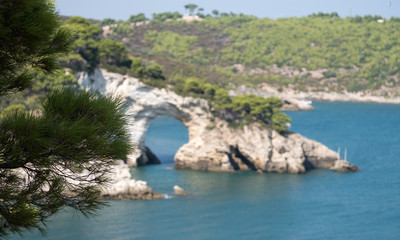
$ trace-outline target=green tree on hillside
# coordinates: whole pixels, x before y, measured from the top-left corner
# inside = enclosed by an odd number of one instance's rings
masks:
[[[164,22],[168,20],[175,20],[180,18],[183,16],[178,12],[165,12],[163,13],[153,14],[153,20],[160,22]]]
[[[105,19],[103,19],[99,24],[100,27],[107,26],[114,24],[117,22],[115,19],[107,18]]]
[[[130,67],[131,63],[131,61],[128,57],[128,53],[123,43],[114,41],[110,39],[107,39],[99,41],[98,46],[99,57],[101,62],[108,65],[112,65]]]
[[[139,22],[143,22],[147,20],[148,20],[144,14],[145,13],[140,13],[136,15],[131,15],[128,20],[130,22],[135,23]]]
[[[0,222],[7,225],[0,225],[0,238],[5,237],[10,233],[20,233],[24,230],[38,229],[43,232],[47,218],[65,207],[71,207],[87,216],[91,215],[104,204],[99,198],[99,189],[108,181],[107,172],[116,159],[122,159],[131,149],[128,140],[123,106],[120,100],[72,88],[68,88],[61,90],[53,91],[44,100],[40,110],[35,113],[26,113],[21,105],[2,112],[0,123]],[[53,1],[47,0],[15,0],[0,2],[0,97],[25,89],[32,83],[37,72],[49,74],[57,69],[56,59],[58,55],[66,52],[70,44],[70,36],[68,31],[60,29]]]
[[[197,16],[202,17],[200,18],[204,18],[206,16],[202,13],[204,12],[204,8],[198,8],[198,11]]]
[[[81,17],[74,16],[68,19],[64,24],[73,34],[75,40],[68,55],[61,58],[61,63],[65,66],[71,68],[76,71],[87,71],[92,74],[97,67],[108,67],[112,66],[130,68],[131,61],[128,56],[128,53],[124,44],[110,39],[101,39],[102,30],[99,26],[92,24],[87,20]]]
[[[71,61],[79,61],[81,58],[84,62],[83,65],[85,66],[84,69],[76,69],[81,71],[86,70],[92,72],[95,70],[99,63],[98,43],[97,42],[99,39],[102,31],[100,27],[90,24],[85,18],[79,17],[74,16],[67,20],[64,25],[71,31],[75,40],[72,47],[70,54],[73,58],[68,60],[67,66],[71,67],[70,66]]]
[[[183,6],[186,8],[184,9],[189,10],[190,14],[190,15],[194,15],[193,14],[195,10],[195,9],[199,6],[195,4],[188,4]]]
[[[212,12],[216,18],[217,17],[219,16],[219,11],[217,10],[213,10]]]

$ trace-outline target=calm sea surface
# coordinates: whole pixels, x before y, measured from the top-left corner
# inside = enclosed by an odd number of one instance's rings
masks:
[[[160,117],[153,121],[147,135],[147,143],[163,161],[162,165],[143,167],[131,170],[135,178],[147,181],[154,191],[170,195],[170,199],[147,201],[110,201],[110,206],[100,211],[97,217],[90,219],[80,216],[72,211],[66,211],[54,216],[48,224],[49,231],[47,238],[53,240],[114,239],[118,240],[139,239],[305,239],[400,239],[400,106],[358,103],[314,103],[315,112],[289,112],[288,115],[293,119],[292,130],[323,143],[334,150],[347,148],[349,161],[359,166],[362,172],[357,173],[338,173],[328,170],[314,170],[302,175],[270,174],[257,174],[253,172],[227,173],[215,173],[184,170],[168,170],[173,164],[173,156],[177,149],[188,140],[186,128],[175,119]],[[186,197],[173,196],[173,185],[179,185],[191,193]],[[43,239],[41,235],[35,232],[26,234],[23,239]],[[11,239],[21,239],[17,236]]]

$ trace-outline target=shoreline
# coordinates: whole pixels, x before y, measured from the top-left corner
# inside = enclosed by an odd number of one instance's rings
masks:
[[[339,93],[330,93],[316,92],[318,93],[312,92],[300,92],[294,93],[282,93],[278,94],[279,97],[284,98],[292,98],[300,100],[307,100],[325,102],[357,102],[368,103],[391,104],[400,104],[400,97],[394,98],[387,98],[380,96],[367,95],[363,93],[347,93],[343,94]]]
[[[391,104],[400,104],[400,97],[390,97],[378,96],[374,93],[358,92],[348,92],[346,91],[342,93],[330,92],[315,92],[311,91],[305,92],[301,92],[286,88],[282,90],[267,84],[263,84],[258,88],[250,88],[243,85],[239,86],[236,90],[231,90],[230,93],[232,95],[253,94],[258,95],[265,97],[275,96],[284,99],[294,99],[300,101],[307,101],[336,102],[363,102],[368,103]]]
[[[308,92],[300,92],[290,88],[280,89],[280,92],[278,89],[267,84],[261,84],[260,90],[268,94],[273,94],[282,98],[292,98],[300,100],[322,101],[335,102],[363,102],[370,103],[393,104],[400,104],[400,97],[387,97],[383,96],[377,92],[353,92],[343,91],[342,93],[332,92],[313,91],[310,88]]]

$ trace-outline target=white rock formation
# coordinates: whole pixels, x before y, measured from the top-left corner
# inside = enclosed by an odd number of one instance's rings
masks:
[[[78,76],[78,80],[82,87],[98,91],[103,94],[113,95],[117,95],[123,98],[129,106],[127,113],[130,117],[130,127],[132,138],[132,142],[136,145],[136,149],[135,153],[128,157],[127,165],[132,166],[143,165],[148,163],[148,159],[145,146],[145,134],[150,124],[151,120],[158,116],[165,115],[173,117],[181,121],[188,129],[190,139],[194,138],[199,135],[206,127],[208,123],[208,119],[212,118],[207,101],[202,99],[184,98],[172,92],[162,89],[151,88],[138,81],[138,79],[97,69],[94,74],[90,76],[86,73],[82,73]]]
[[[174,189],[174,194],[177,195],[188,195],[188,192],[187,192],[182,188],[176,185],[172,188]]]
[[[104,187],[101,192],[102,197],[106,198],[117,199],[149,199],[160,198],[164,197],[161,194],[153,193],[151,188],[147,184],[145,181],[136,180],[132,179],[130,174],[129,167],[122,161],[118,161],[116,165],[114,165],[110,171],[108,178],[112,180],[111,183]]]
[[[144,145],[146,131],[149,126],[151,119],[161,115],[171,116],[179,120],[187,127],[189,134],[189,142],[180,148],[175,156],[175,168],[184,168],[213,171],[233,171],[241,169],[260,170],[265,172],[302,173],[311,168],[331,168],[338,171],[352,170],[357,171],[357,167],[343,160],[339,160],[338,154],[317,142],[306,138],[298,134],[291,134],[283,136],[274,131],[260,128],[255,124],[236,130],[228,127],[225,119],[215,118],[212,114],[208,102],[204,100],[187,97],[182,97],[170,91],[148,87],[134,78],[97,69],[94,74],[90,76],[86,73],[79,74],[77,78],[80,84],[85,88],[96,90],[103,94],[118,95],[124,99],[128,105],[127,111],[130,116],[130,128],[132,136],[132,141],[137,147],[135,153],[128,157],[127,162],[129,166],[143,165],[149,162],[148,154]]]
[[[187,168],[200,170],[221,171],[250,170],[269,172],[290,173],[303,173],[312,168],[331,168],[338,171],[358,171],[357,167],[343,160],[339,160],[338,154],[325,146],[313,140],[308,139],[298,134],[290,134],[284,137],[275,131],[260,129],[257,125],[246,126],[241,130],[235,130],[228,127],[223,121],[219,120],[214,124],[220,127],[208,130],[180,148],[175,156],[175,164],[176,168]],[[340,161],[341,165],[335,164]]]
[[[103,185],[101,189],[101,197],[108,199],[147,199],[164,198],[164,195],[157,193],[153,193],[152,189],[147,184],[145,181],[135,180],[131,178],[130,170],[127,164],[125,164],[122,160],[118,160],[115,164],[111,166],[106,176],[111,181],[106,184],[108,185]],[[97,176],[85,169],[78,173],[71,172],[70,170],[60,167],[62,173],[66,175],[65,180],[69,183],[63,192],[70,196],[74,196],[73,192],[69,191],[69,186],[78,186],[83,187],[92,185],[92,180]],[[25,170],[21,168],[13,170],[21,177],[21,184],[27,187],[32,180]],[[50,189],[49,185],[43,185],[42,190],[46,192]],[[94,161],[92,164],[96,164]]]

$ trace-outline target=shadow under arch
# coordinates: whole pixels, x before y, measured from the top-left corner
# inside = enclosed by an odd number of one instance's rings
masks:
[[[147,164],[168,163],[173,163],[175,154],[181,146],[185,144],[189,141],[188,131],[185,125],[180,121],[172,117],[164,115],[161,115],[151,120],[150,125],[146,132],[145,137],[145,146],[152,151],[150,151],[151,154],[152,152],[159,161],[151,161]]]

